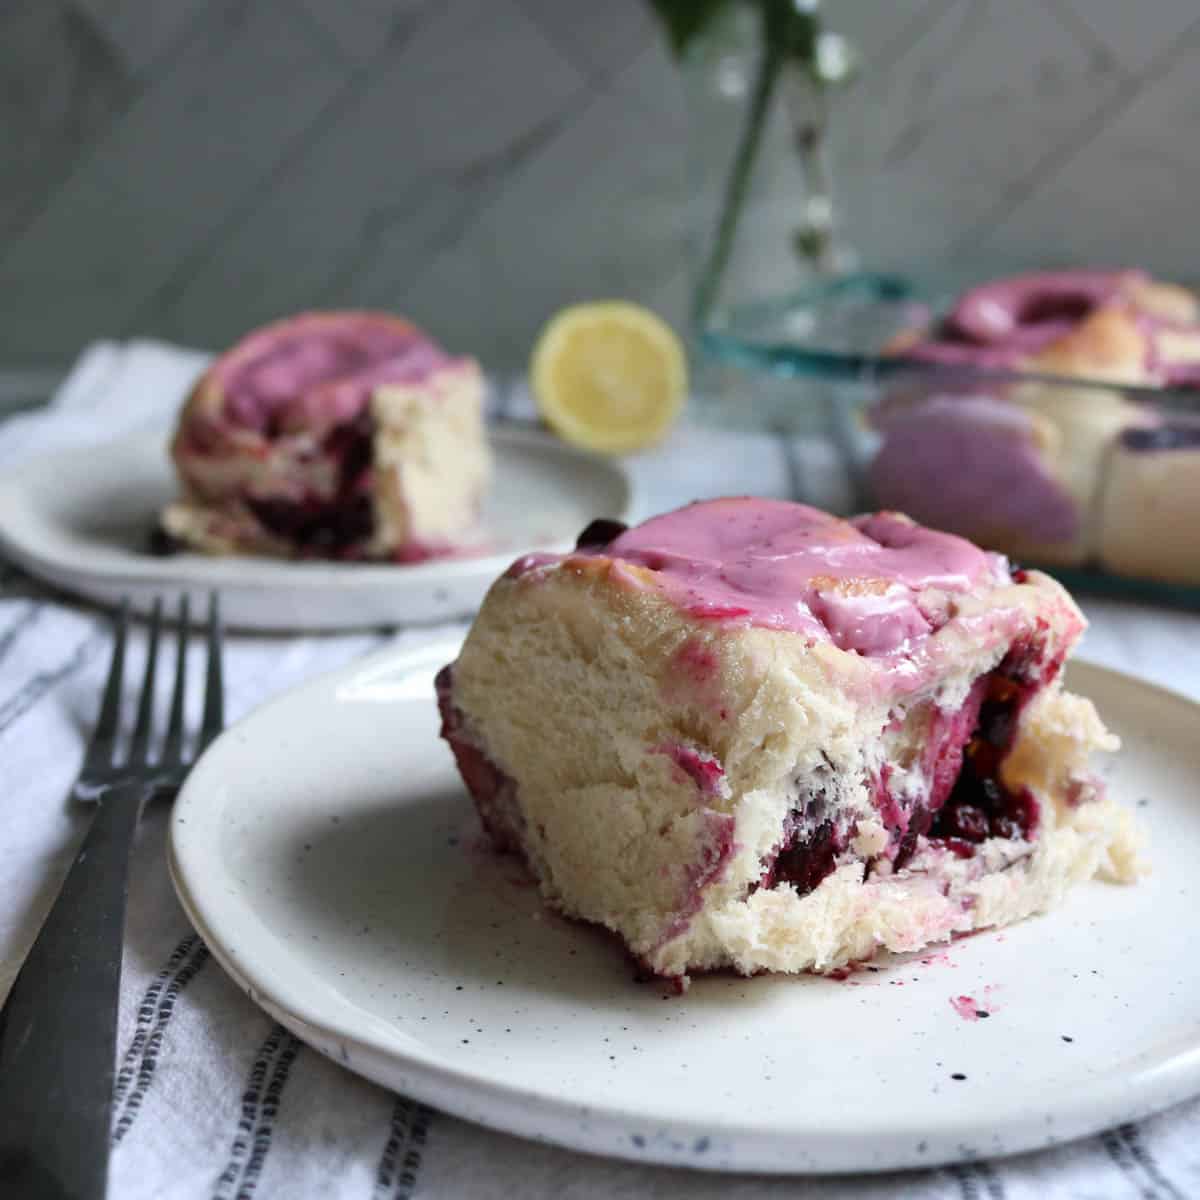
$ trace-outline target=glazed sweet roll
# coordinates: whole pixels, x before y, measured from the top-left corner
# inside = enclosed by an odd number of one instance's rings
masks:
[[[1065,589],[1039,572],[1011,572],[1004,559],[890,512],[843,521],[802,505],[749,498],[697,503],[624,532],[605,523],[586,532],[575,554],[521,558],[492,588],[458,658],[437,680],[444,732],[485,827],[499,848],[522,855],[555,909],[614,930],[648,971],[680,979],[693,971],[828,971],[884,951],[912,951],[968,931],[1009,923],[1057,905],[1070,886],[1097,873],[1126,881],[1137,875],[1137,839],[1127,812],[1106,796],[1088,761],[1091,751],[1117,748],[1090,702],[1063,689],[1061,668],[1085,624]]]
[[[1034,373],[1048,378],[1016,384],[967,380],[896,387],[871,416],[882,438],[871,472],[876,501],[1013,555],[1047,563],[1077,565],[1097,559],[1111,510],[1101,503],[1110,466],[1128,434],[1137,445],[1163,420],[1156,408],[1131,400],[1117,388],[1090,384],[1177,387],[1200,383],[1200,331],[1196,298],[1183,288],[1153,280],[1142,271],[1076,271],[1027,275],[994,282],[965,293],[935,330],[911,330],[891,341],[887,352],[938,365]],[[1149,573],[1161,576],[1174,568],[1150,555],[1142,560]],[[1158,444],[1151,435],[1139,464],[1148,466]],[[1077,379],[1087,384],[1056,385],[1050,377]]]
[[[378,312],[305,313],[258,329],[218,358],[198,381],[185,404],[171,448],[184,495],[161,516],[164,532],[184,545],[211,554],[251,553],[283,557],[412,561],[452,551],[474,528],[491,467],[484,431],[482,375],[473,360],[451,357],[409,322]]]

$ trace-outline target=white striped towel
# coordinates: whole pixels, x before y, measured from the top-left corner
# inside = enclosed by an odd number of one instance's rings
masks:
[[[360,1080],[304,1046],[260,1011],[225,977],[186,922],[172,894],[164,862],[165,808],[148,813],[136,847],[122,990],[112,1184],[116,1200],[193,1200],[258,1196],[385,1200],[406,1197],[628,1198],[884,1197],[1035,1200],[1200,1196],[1200,1103],[1190,1103],[1151,1120],[1043,1154],[900,1176],[777,1180],[713,1176],[606,1161],[519,1140],[459,1121]],[[62,599],[0,562],[0,875],[0,991],[2,996],[54,895],[88,817],[66,800],[105,672],[107,625],[85,606]],[[204,356],[150,343],[102,344],[86,351],[50,410],[0,425],[0,466],[46,448],[77,444],[168,421]],[[271,695],[391,640],[410,645],[441,631],[311,638],[230,638],[226,666],[229,715],[236,719]],[[1135,647],[1142,671],[1200,696],[1200,618],[1110,604],[1093,606],[1089,656],[1118,664]],[[711,490],[701,431],[690,431],[635,464],[649,509]],[[746,437],[720,483],[723,490],[787,491],[788,459],[771,439]]]

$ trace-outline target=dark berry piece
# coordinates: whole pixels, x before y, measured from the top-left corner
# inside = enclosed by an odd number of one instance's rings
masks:
[[[946,810],[942,826],[948,836],[975,843],[986,840],[989,834],[989,826],[988,817],[982,809],[972,804],[960,803],[950,807]]]
[[[979,736],[990,745],[1000,748],[1008,748],[1014,737],[1017,714],[1011,704],[993,703],[985,703],[981,709],[978,728]]]
[[[1021,831],[1017,836],[1027,838],[1036,830],[1039,816],[1039,808],[1037,800],[1028,789],[1023,788],[1020,792],[1006,794],[1003,806],[999,811],[1000,817],[1013,823]]]
[[[1024,831],[1018,822],[1010,816],[1000,815],[993,818],[990,826],[992,836],[1009,839],[1023,839]]]
[[[328,501],[297,501],[248,497],[247,503],[257,519],[267,530],[296,545],[302,553],[339,553],[368,539],[373,529],[374,517],[370,496],[363,493]]]
[[[602,549],[608,545],[627,530],[628,526],[618,520],[600,518],[590,522],[577,538],[576,549]]]
[[[907,831],[901,839],[893,864],[894,869],[899,870],[909,861],[915,852],[919,837],[929,833],[936,817],[928,809],[918,809],[911,814]]]
[[[324,439],[323,448],[328,455],[339,461],[339,483],[343,491],[349,490],[372,465],[374,426],[369,414],[364,413],[350,421],[334,427]]]
[[[785,882],[792,884],[800,895],[807,895],[834,869],[837,850],[831,823],[826,821],[819,826],[815,834],[804,842],[797,841],[784,848],[777,857],[773,869],[771,887]]]
[[[1121,436],[1122,442],[1127,449],[1143,452],[1152,451],[1164,451],[1200,447],[1200,424],[1188,425],[1166,425],[1155,428],[1135,428],[1125,430]]]
[[[784,822],[785,840],[773,860],[766,860],[759,886],[770,889],[782,884],[791,884],[801,896],[811,892],[835,869],[837,856],[845,847],[845,836],[839,835],[830,819],[819,819],[827,807],[827,799],[821,790],[797,796],[796,806]],[[802,836],[800,830],[812,831]]]
[[[185,548],[184,543],[172,535],[162,525],[157,525],[151,532],[148,539],[148,549],[150,554],[160,557],[168,557],[182,552]]]

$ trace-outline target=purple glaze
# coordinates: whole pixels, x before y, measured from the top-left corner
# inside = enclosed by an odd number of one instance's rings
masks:
[[[1169,387],[1200,387],[1200,364],[1194,361],[1166,362],[1159,348],[1159,337],[1170,332],[1194,334],[1200,331],[1198,323],[1162,315],[1139,307],[1136,289],[1151,281],[1145,271],[1072,271],[1032,273],[995,281],[965,292],[937,329],[924,339],[897,352],[903,357],[946,365],[969,366],[984,370],[1014,370],[1067,335],[1102,306],[1120,304],[1136,323],[1145,343],[1144,368],[1152,378]]]
[[[1125,288],[1148,280],[1144,273],[1136,271],[1063,271],[1030,273],[991,282],[965,292],[947,317],[947,326],[961,338],[982,345],[1004,345],[1023,352],[1036,351],[1071,328],[1095,309],[1115,299]]]
[[[607,557],[653,571],[660,585],[681,609],[697,618],[736,621],[769,628],[790,630],[867,655],[888,654],[931,632],[933,627],[916,600],[919,592],[929,587],[960,593],[995,575],[998,561],[961,538],[914,526],[895,514],[883,513],[846,522],[804,505],[772,500],[733,498],[696,503],[650,520],[619,536],[604,552]]]
[[[985,369],[1011,368],[1057,341],[1100,306],[1116,301],[1125,290],[1149,279],[1141,271],[1064,271],[1031,273],[998,280],[967,291],[959,299],[934,336],[902,351],[905,357],[953,365],[970,365]]]
[[[360,313],[302,315],[261,329],[238,344],[212,370],[225,394],[225,415],[232,423],[268,434],[333,425],[352,419],[365,409],[373,390],[381,384],[415,382],[452,360],[415,328],[396,318]]]
[[[1021,408],[987,396],[932,396],[925,400],[886,406],[875,414],[874,423],[886,436],[871,466],[871,483],[879,500],[930,525],[1003,543],[1034,531],[1043,542],[1069,542],[1078,533],[1080,514],[1072,496],[1047,468],[1034,438],[1030,415]]]

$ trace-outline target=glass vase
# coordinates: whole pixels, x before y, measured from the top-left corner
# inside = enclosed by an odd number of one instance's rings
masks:
[[[760,6],[748,1],[726,5],[687,48],[682,64],[689,123],[687,163],[689,204],[690,310],[694,330],[718,324],[731,308],[789,294],[814,278],[851,270],[855,261],[839,226],[830,161],[829,142],[838,84],[821,76],[846,72],[848,62],[827,61],[847,54],[844,43],[833,34],[818,37],[813,59],[802,61],[766,44]]]

